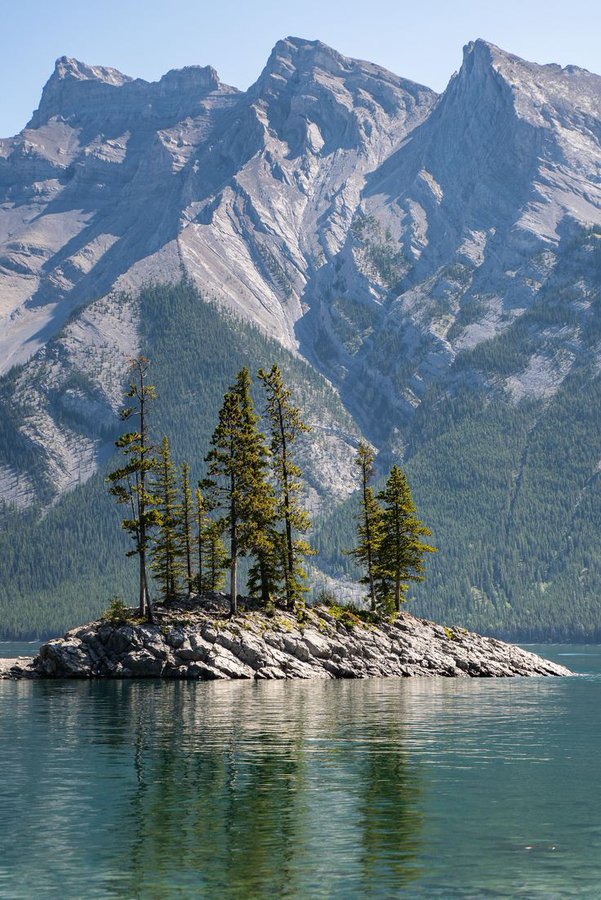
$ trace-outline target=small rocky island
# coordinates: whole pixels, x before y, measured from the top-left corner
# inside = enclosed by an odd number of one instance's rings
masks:
[[[228,679],[351,678],[405,676],[488,677],[570,675],[569,670],[518,647],[459,628],[443,627],[402,611],[392,620],[370,621],[370,615],[335,606],[317,606],[302,611],[302,616],[276,607],[269,611],[253,607],[252,601],[241,602],[238,616],[228,616],[229,603],[224,594],[200,601],[183,600],[156,609],[153,624],[132,620],[119,623],[102,619],[71,630],[64,637],[47,641],[32,662],[14,661],[0,676],[15,678],[161,678],[203,680]]]

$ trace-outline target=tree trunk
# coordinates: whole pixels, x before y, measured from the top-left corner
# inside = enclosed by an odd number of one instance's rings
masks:
[[[237,523],[234,515],[232,515],[231,527],[230,554],[230,615],[237,615],[238,610],[237,599],[237,556],[238,552],[237,541]]]
[[[139,613],[140,617],[144,617],[146,613],[146,601],[145,578],[145,560],[143,551],[140,547],[139,556]]]
[[[193,583],[192,576],[191,546],[190,542],[189,531],[188,532],[188,536],[186,540],[186,547],[187,569],[188,596],[191,596],[192,592],[192,587]]]
[[[278,415],[280,431],[280,436],[282,448],[282,483],[284,495],[284,512],[286,536],[287,561],[287,576],[285,581],[286,597],[286,604],[288,608],[292,605],[292,582],[294,574],[294,553],[291,520],[291,510],[288,467],[287,456],[287,445],[281,401],[278,401]]]
[[[263,555],[261,555],[259,564],[261,577],[261,600],[264,605],[268,604],[270,600],[269,586],[265,560]]]
[[[235,554],[232,554],[230,568],[230,613],[232,616],[237,615],[238,610],[237,601],[237,558]]]
[[[376,612],[376,601],[375,584],[373,572],[372,547],[372,540],[367,501],[368,474],[366,466],[364,464],[362,468],[363,480],[363,502],[364,506],[367,554],[368,574],[370,589],[371,611]]]
[[[144,582],[145,586],[146,602],[148,613],[148,619],[149,623],[154,624],[154,619],[153,606],[151,600],[146,571],[144,573]]]

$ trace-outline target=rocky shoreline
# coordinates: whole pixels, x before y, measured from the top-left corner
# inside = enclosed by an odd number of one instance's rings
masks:
[[[513,645],[456,628],[444,627],[402,612],[394,622],[368,622],[346,610],[321,606],[306,610],[301,622],[294,613],[278,609],[270,613],[250,608],[234,618],[227,617],[223,600],[201,603],[190,601],[157,610],[155,624],[129,622],[116,625],[102,619],[74,629],[63,637],[47,641],[30,663],[22,658],[0,665],[0,678],[168,678],[203,680],[226,679],[346,678],[424,676],[471,677],[548,676],[570,675],[569,670]]]

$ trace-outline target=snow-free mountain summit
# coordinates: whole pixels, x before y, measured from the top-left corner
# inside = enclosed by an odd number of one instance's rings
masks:
[[[114,414],[120,402],[124,357],[142,350],[153,356],[148,315],[138,292],[147,285],[194,284],[217,317],[223,309],[254,325],[290,359],[305,360],[320,377],[305,404],[340,460],[333,473],[313,466],[317,523],[342,532],[353,482],[351,449],[361,431],[386,455],[404,460],[441,548],[422,608],[431,615],[442,601],[464,625],[531,629],[569,619],[569,633],[601,627],[593,610],[601,579],[596,567],[601,517],[599,487],[601,324],[601,78],[580,68],[530,64],[480,39],[466,46],[462,66],[441,95],[367,62],[349,59],[317,41],[289,38],[278,42],[257,82],[246,93],[222,84],[213,68],[190,66],[151,83],[61,57],[27,126],[18,136],[0,141],[0,464],[0,492],[14,516],[26,516],[40,504],[58,517],[68,491],[79,491],[101,468],[112,446]],[[340,552],[324,545],[320,566],[334,576],[340,573]],[[194,391],[200,372],[187,372],[187,389]],[[61,590],[55,578],[43,590]]]

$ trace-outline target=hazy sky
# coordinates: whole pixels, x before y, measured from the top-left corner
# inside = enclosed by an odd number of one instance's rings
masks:
[[[433,0],[295,0],[216,0],[210,3],[199,0],[100,0],[0,0],[1,43],[0,64],[0,137],[14,134],[24,126],[38,102],[42,87],[52,71],[55,59],[64,54],[90,63],[113,66],[134,77],[156,80],[168,69],[190,64],[213,64],[223,81],[244,89],[256,79],[277,39],[290,35],[322,40],[345,54],[369,60],[440,91],[461,62],[462,45],[480,36],[514,53],[537,62],[574,63],[601,74],[601,0]]]

